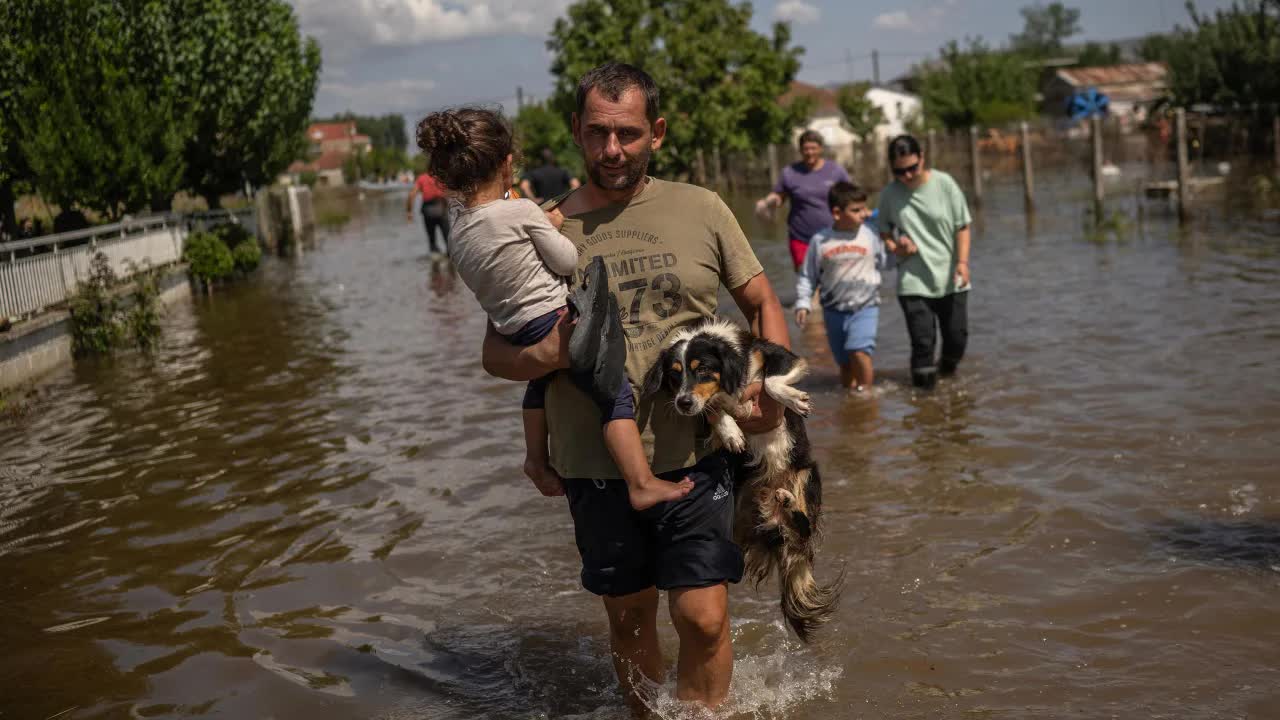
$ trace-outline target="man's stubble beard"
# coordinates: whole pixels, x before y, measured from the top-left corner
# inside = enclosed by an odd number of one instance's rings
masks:
[[[636,156],[626,161],[626,172],[615,180],[613,185],[608,184],[600,170],[598,162],[587,164],[587,174],[595,185],[600,188],[611,191],[618,191],[631,189],[647,175],[647,168],[653,151],[647,150],[642,155]]]

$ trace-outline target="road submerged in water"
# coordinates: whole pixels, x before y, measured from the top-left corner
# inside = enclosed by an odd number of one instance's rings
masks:
[[[399,199],[369,197],[364,212],[299,258],[269,262],[249,281],[169,311],[160,352],[78,363],[49,377],[31,414],[0,426],[0,575],[0,717],[624,718],[607,653],[607,628],[598,601],[581,590],[570,519],[562,500],[540,498],[520,472],[519,385],[488,378],[478,364],[485,318],[445,262],[428,258],[420,229],[404,225]],[[1018,213],[985,212],[975,235],[970,354],[959,377],[926,394],[906,387],[907,344],[900,311],[887,289],[876,360],[881,374],[873,401],[843,398],[820,326],[793,332],[797,350],[812,359],[810,432],[826,483],[826,534],[817,569],[829,576],[844,567],[849,583],[838,617],[815,647],[799,647],[779,622],[775,590],[737,586],[731,594],[737,672],[725,717],[794,718],[1073,717],[1264,718],[1280,709],[1280,500],[1276,437],[1280,400],[1273,369],[1280,352],[1280,223],[1272,210],[1178,230],[1167,212],[1103,238],[1084,233],[1079,208],[1066,202],[1029,223]],[[793,279],[777,229],[760,227],[743,197],[732,202],[781,296],[790,298]],[[653,688],[661,717],[695,717]],[[674,659],[675,637],[663,619],[663,646]]]

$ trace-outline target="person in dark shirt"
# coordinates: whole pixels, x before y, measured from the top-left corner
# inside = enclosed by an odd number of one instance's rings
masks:
[[[579,187],[580,182],[567,171],[556,164],[554,152],[549,148],[544,147],[541,151],[543,163],[540,167],[527,172],[520,183],[520,189],[523,196],[539,204],[562,195],[568,191]]]

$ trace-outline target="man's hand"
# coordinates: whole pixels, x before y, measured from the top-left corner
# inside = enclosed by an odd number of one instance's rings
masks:
[[[414,215],[411,210],[406,212],[406,219],[407,223],[412,224],[414,221]]]
[[[956,274],[960,281],[957,284],[958,287],[966,287],[970,285],[970,270],[967,261],[957,263]]]
[[[810,311],[809,309],[799,308],[795,310],[795,320],[798,327],[803,328],[806,326],[807,321]]]
[[[762,392],[763,388],[762,383],[753,383],[745,388],[741,396],[741,402],[751,402],[751,412],[746,416],[734,416],[744,433],[754,435],[766,433],[778,427],[782,423],[784,415],[784,407],[770,396]]]
[[[567,310],[560,310],[561,318],[546,336],[534,346],[514,346],[497,332],[491,324],[487,327],[482,349],[482,366],[489,375],[513,381],[529,381],[543,376],[555,370],[569,367],[568,346],[574,320],[570,320]]]
[[[541,494],[546,497],[564,496],[565,492],[563,481],[556,471],[544,463],[540,463],[527,459],[524,465],[524,471]]]
[[[545,212],[545,214],[549,222],[554,226],[556,230],[561,230],[565,221],[564,215],[562,214],[557,206]]]

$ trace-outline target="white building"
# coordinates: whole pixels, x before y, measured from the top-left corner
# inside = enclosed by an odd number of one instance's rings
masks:
[[[838,107],[838,90],[792,81],[789,91],[778,99],[785,104],[802,97],[813,99],[813,110],[805,125],[794,129],[792,135],[793,147],[803,131],[813,130],[821,134],[830,153],[841,165],[850,166],[853,161],[853,145],[859,141]],[[906,123],[921,112],[922,106],[920,98],[911,94],[878,87],[868,89],[866,97],[884,113],[885,121],[876,127],[874,141],[877,145],[885,143],[892,137],[906,132]]]

